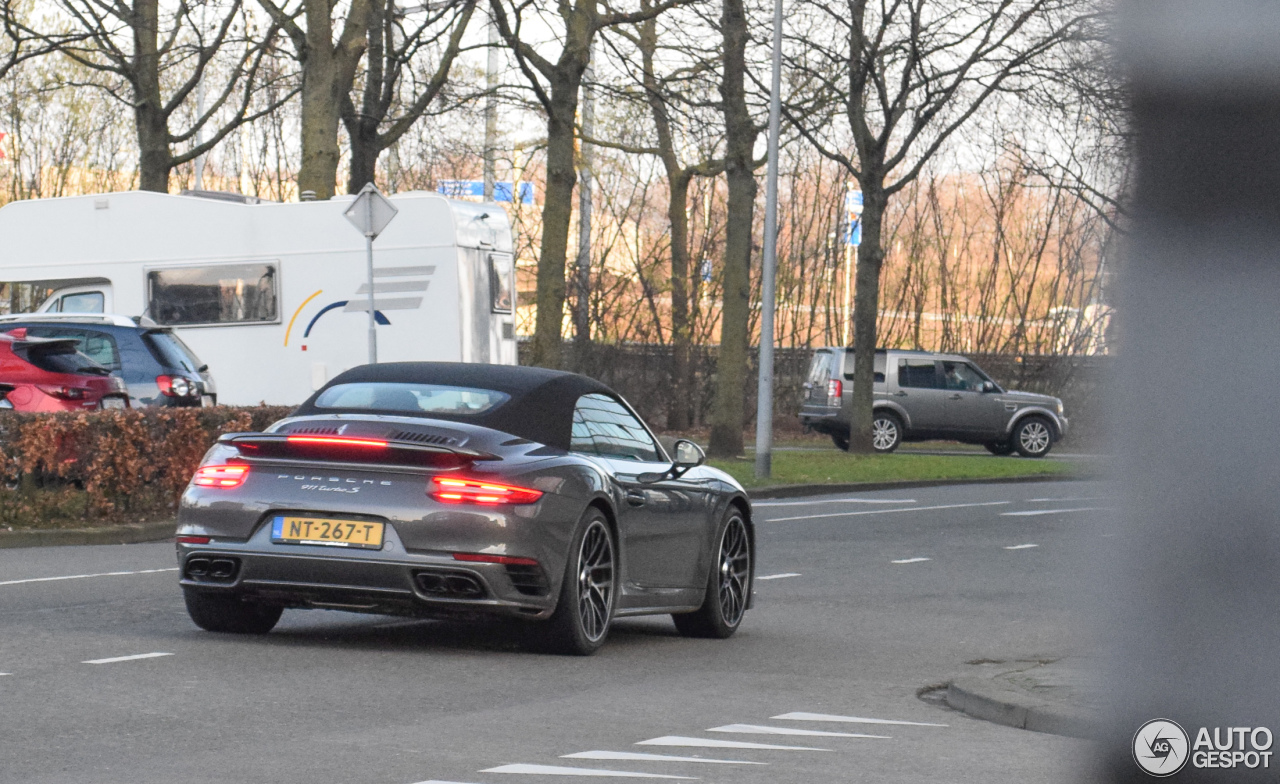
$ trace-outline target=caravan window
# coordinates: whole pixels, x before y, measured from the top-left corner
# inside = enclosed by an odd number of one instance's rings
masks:
[[[505,255],[489,254],[489,263],[491,299],[491,311],[497,313],[512,313],[514,306],[514,270],[511,257]]]
[[[148,271],[149,317],[163,325],[234,324],[278,321],[278,279],[276,264],[231,264]]]

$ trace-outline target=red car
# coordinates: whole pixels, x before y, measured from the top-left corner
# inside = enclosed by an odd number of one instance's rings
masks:
[[[123,379],[111,375],[109,370],[77,350],[77,341],[73,339],[52,339],[28,338],[24,328],[0,332],[0,409],[34,412],[78,411],[129,407],[127,392]]]

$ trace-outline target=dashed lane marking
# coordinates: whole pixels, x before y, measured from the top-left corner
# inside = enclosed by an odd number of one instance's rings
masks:
[[[769,763],[734,760],[726,760],[632,752],[606,751],[588,751],[561,756],[567,759],[620,760],[682,762],[717,764],[735,764],[765,765]]]
[[[148,653],[83,661],[84,664],[104,664],[147,659],[171,656],[175,654],[166,652],[153,652]]]
[[[782,573],[771,575],[757,576],[755,580],[770,580],[801,576],[803,576],[799,573]]]
[[[775,727],[759,725],[737,724],[733,724],[712,728],[706,731],[728,733],[801,736],[883,739],[890,739],[890,736],[883,736],[854,733],[846,733],[816,730],[809,730],[787,727]]]
[[[767,519],[760,520],[767,523],[840,517],[927,511],[951,509],[1005,505],[1013,503],[1010,501],[986,502],[887,509],[880,509],[832,513],[816,515],[807,515]]]
[[[770,718],[774,720],[809,721],[814,722],[831,722],[911,726],[936,727],[946,727],[950,725],[942,724],[872,718],[811,713],[807,712],[792,712]]]
[[[1036,544],[1029,543],[1027,544],[1022,544],[1018,545],[1006,546],[1002,549],[1011,550],[1018,550],[1036,548],[1040,545]]]
[[[843,503],[870,504],[904,504],[919,503],[914,499],[877,499],[855,498],[840,498],[836,499],[810,500],[804,501],[763,501],[755,502],[751,505],[756,508],[765,507],[799,506],[808,505]]]
[[[1084,507],[1082,508],[1054,509],[1018,511],[1002,513],[1001,516],[1037,516],[1055,514],[1083,512],[1103,510],[1102,508],[1094,507]]]
[[[639,742],[634,745],[642,745],[699,748],[721,748],[767,750],[810,751],[829,751],[829,749],[795,746],[768,744],[739,741],[697,738],[681,736],[666,736]]]
[[[0,586],[21,584],[81,579],[111,576],[122,576],[179,571],[176,567],[170,568],[129,571],[123,571],[50,577],[34,578],[18,580],[0,581]]]
[[[578,768],[530,764],[512,764],[478,771],[482,773],[496,773],[536,775],[608,777],[663,779],[696,780],[696,777],[680,776],[667,774],[663,774]]]
[[[924,557],[912,557],[914,558],[909,558],[893,560],[889,563],[893,564],[909,564],[930,561],[932,558]]]
[[[471,784],[464,782],[457,782],[437,780],[426,780],[428,781],[416,782],[416,784]]]
[[[1052,503],[1061,502],[1082,502],[1108,500],[1103,497],[1066,497],[1064,498],[1037,498],[1025,499],[1029,503],[1041,503],[1048,502]]]

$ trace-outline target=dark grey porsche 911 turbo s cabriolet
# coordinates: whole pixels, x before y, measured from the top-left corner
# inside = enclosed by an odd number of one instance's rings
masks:
[[[614,617],[670,613],[684,635],[725,638],[736,632],[751,601],[755,539],[748,496],[728,474],[703,464],[703,451],[690,441],[678,441],[670,456],[631,408],[607,386],[582,376],[537,368],[446,363],[393,363],[358,367],[337,376],[287,417],[261,433],[226,434],[208,451],[181,500],[177,541],[180,578],[189,614],[198,626],[214,632],[265,633],[275,626],[284,608],[319,608],[430,617],[494,614],[525,619],[547,648],[587,655],[602,645]]]

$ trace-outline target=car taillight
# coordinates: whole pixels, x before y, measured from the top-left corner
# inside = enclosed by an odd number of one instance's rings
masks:
[[[161,393],[168,397],[188,397],[200,394],[198,386],[181,376],[162,375],[156,377],[156,383]]]
[[[827,394],[829,398],[838,398],[842,397],[842,381],[838,379],[829,379],[827,387]]]
[[[80,400],[85,398],[88,390],[80,388],[64,386],[59,386],[37,385],[40,390],[46,394],[63,399],[74,400]]]
[[[453,560],[465,562],[492,563],[507,565],[536,566],[540,565],[537,560],[529,558],[478,553],[452,553]]]
[[[211,543],[211,537],[207,536],[185,535],[176,536],[176,542],[180,544],[199,545],[205,545]]]
[[[340,446],[385,447],[389,445],[386,440],[342,437],[310,436],[295,436],[291,435],[287,437],[287,443],[295,443]]]
[[[206,487],[230,488],[239,487],[246,479],[250,468],[245,465],[231,465],[219,464],[202,466],[197,471],[192,481],[194,485]]]
[[[429,492],[430,497],[443,503],[470,503],[490,505],[511,504],[529,504],[538,501],[544,493],[540,490],[470,479],[435,477],[432,481],[432,488]]]

